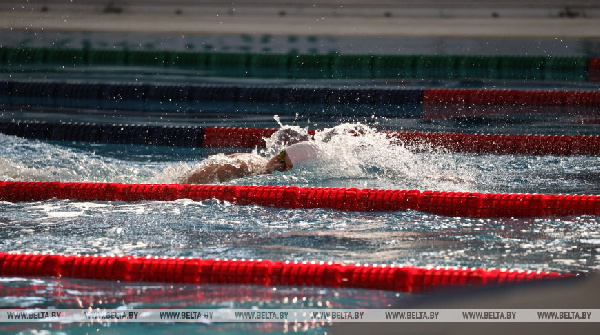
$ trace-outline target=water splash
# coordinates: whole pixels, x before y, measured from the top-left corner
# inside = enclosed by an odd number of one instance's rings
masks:
[[[279,116],[275,114],[274,119],[280,126],[280,128],[268,138],[264,138],[266,145],[266,149],[261,150],[261,154],[269,157],[277,154],[287,146],[302,141],[306,141],[310,140],[308,129],[297,126],[289,125],[284,125],[280,120]]]
[[[75,149],[37,140],[24,139],[0,134],[0,180],[45,181],[82,181],[105,182],[134,182],[146,179],[156,173],[155,169],[145,164],[127,161],[98,155],[94,151],[94,145],[90,145],[88,150]]]
[[[354,185],[349,187],[377,187],[392,188],[441,189],[461,191],[473,190],[476,171],[459,163],[456,157],[431,150],[424,152],[423,147],[416,149],[397,143],[385,133],[367,125],[359,123],[345,123],[316,132],[313,138],[309,139],[308,130],[300,127],[282,125],[278,131],[266,140],[267,146],[261,153],[268,156],[278,153],[288,144],[307,139],[318,148],[319,156],[308,165],[295,168],[294,174],[305,177],[307,183],[311,181],[321,184],[325,181],[337,181],[342,182],[350,180],[363,185]]]

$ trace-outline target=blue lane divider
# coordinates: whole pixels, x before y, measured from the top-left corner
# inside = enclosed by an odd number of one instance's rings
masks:
[[[0,122],[0,133],[28,138],[62,141],[77,141],[97,143],[130,144],[138,144],[191,147],[203,147],[204,128],[192,126],[160,126],[116,124],[74,123],[52,123],[33,121],[22,121],[14,122]]]
[[[0,83],[0,104],[11,106],[43,106],[113,110],[136,110],[186,111],[206,108],[224,111],[233,111],[236,103],[248,103],[276,107],[282,113],[299,111],[292,106],[319,105],[330,105],[334,113],[342,113],[349,116],[369,116],[375,113],[367,107],[376,106],[382,115],[398,116],[421,115],[409,108],[420,109],[424,90],[411,90],[396,88],[373,89],[373,88],[359,89],[312,87],[233,86],[229,85],[203,85],[187,86],[120,83],[116,84],[100,83],[72,83],[9,81]],[[306,113],[311,114],[311,109],[306,107]],[[323,109],[314,110],[320,113]],[[384,108],[391,106],[395,108]]]

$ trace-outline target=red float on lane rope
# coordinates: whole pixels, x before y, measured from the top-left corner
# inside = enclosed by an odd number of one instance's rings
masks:
[[[355,288],[399,291],[415,293],[453,286],[477,286],[492,284],[561,278],[577,275],[548,272],[472,268],[451,268],[443,267],[429,268],[408,266],[347,264],[327,262],[210,259],[90,255],[24,254],[0,253],[0,276],[57,277],[79,278],[114,281],[143,282],[242,284],[273,286],[305,286]]]
[[[521,105],[522,106],[560,106],[583,107],[600,107],[600,92],[594,90],[584,91],[530,90],[501,90],[479,89],[425,89],[423,93],[423,105],[471,105],[488,106],[493,105],[500,106],[504,105],[509,106]],[[590,62],[590,69],[597,67],[596,63],[600,62]]]
[[[28,201],[40,201],[54,198],[87,201],[169,201],[186,198],[196,201],[211,199],[226,201],[241,205],[257,205],[284,208],[327,208],[350,211],[393,211],[414,210],[448,216],[473,217],[528,217],[582,215],[600,215],[600,196],[594,195],[485,193],[405,190],[393,190],[342,188],[317,188],[286,186],[189,185],[179,184],[143,184],[52,182],[0,182],[0,200],[13,202]]]

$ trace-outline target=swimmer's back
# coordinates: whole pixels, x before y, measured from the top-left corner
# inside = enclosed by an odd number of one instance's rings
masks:
[[[180,178],[180,183],[193,184],[201,184],[222,183],[233,179],[240,178],[252,175],[265,174],[264,168],[267,159],[256,154],[250,153],[235,153],[237,154],[225,155],[221,154],[212,156],[200,163],[194,166]]]

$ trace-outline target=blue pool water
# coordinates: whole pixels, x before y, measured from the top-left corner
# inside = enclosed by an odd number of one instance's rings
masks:
[[[16,203],[0,202],[0,243],[2,251],[77,254],[125,254],[143,256],[189,256],[205,258],[258,258],[278,260],[302,260],[444,266],[468,266],[553,271],[590,271],[598,267],[596,249],[600,247],[599,216],[478,219],[440,216],[413,211],[388,213],[354,213],[323,209],[283,209],[254,206],[238,206],[215,200],[196,202],[185,199],[169,202],[79,202],[56,200]],[[318,142],[325,154],[314,163],[287,171],[233,180],[230,184],[374,188],[459,191],[600,194],[600,158],[585,156],[528,156],[452,153],[423,148],[419,150],[391,144],[374,130],[387,129],[523,133],[598,134],[597,126],[576,123],[582,119],[569,114],[549,116],[537,113],[532,106],[532,114],[490,119],[436,120],[378,117],[375,109],[371,118],[314,118],[299,114],[282,116],[281,122],[305,128],[335,128],[336,132],[328,142]],[[160,308],[310,308],[407,307],[413,296],[395,292],[317,288],[117,283],[87,280],[40,278],[1,278],[0,308],[40,307],[73,308]],[[240,151],[234,148],[210,149],[39,141],[0,134],[0,180],[43,180],[148,183],[173,183],[181,173],[210,155]],[[111,112],[33,108],[7,108],[0,113],[2,120],[23,119],[58,121],[107,122],[265,127],[280,127],[271,115],[245,115],[243,110],[221,118],[191,113],[170,114],[117,111]],[[326,332],[328,328],[322,325],[236,324],[166,325],[135,324],[119,325],[22,324],[0,325],[0,332],[35,333],[34,329],[42,328],[55,333],[127,332],[134,333],[208,332],[247,333]],[[432,83],[418,82],[393,85],[422,86],[455,86],[461,83]],[[365,135],[356,138],[344,132],[353,129],[363,130]],[[163,79],[168,82],[179,82],[182,76]],[[99,75],[85,80],[107,80],[106,76]],[[268,149],[258,149],[257,154],[267,155]],[[121,73],[112,79],[126,80]],[[35,78],[38,74],[19,74]]]

